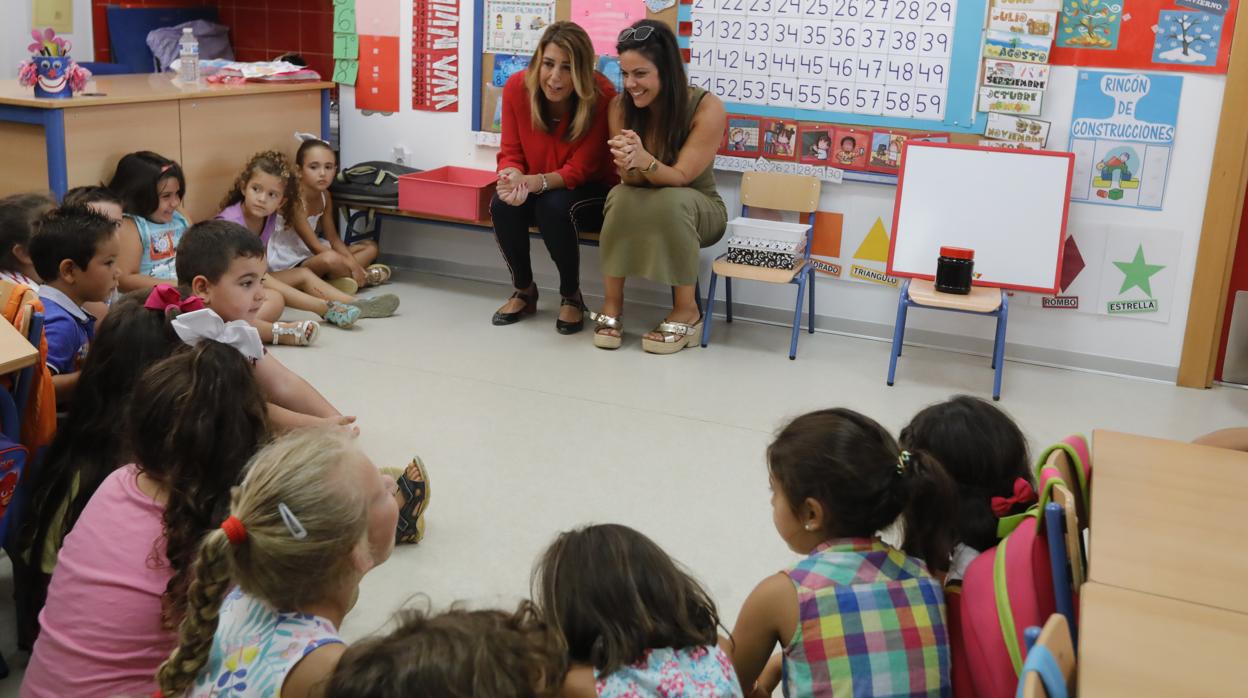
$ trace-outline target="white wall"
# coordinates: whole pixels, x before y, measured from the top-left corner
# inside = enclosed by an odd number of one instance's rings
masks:
[[[1011,355],[1042,361],[1173,380],[1179,361],[1216,130],[1225,81],[1223,76],[1184,75],[1177,134],[1163,212],[1153,212],[1077,203],[1071,205],[1070,228],[1075,230],[1112,223],[1172,229],[1182,232],[1182,253],[1170,318],[1167,324],[1065,311],[1048,311],[1020,303],[1012,306],[1009,333]],[[390,159],[394,145],[405,145],[413,155],[412,166],[430,168],[448,164],[493,168],[494,149],[476,147],[471,129],[471,88],[476,76],[466,69],[461,78],[461,111],[452,115],[407,110],[392,116],[363,116],[355,110],[352,90],[343,89],[342,126],[343,163],[372,159]],[[388,223],[382,246],[386,253],[413,256],[476,276],[485,267],[495,279],[506,272],[491,236],[421,225]],[[896,290],[857,283],[829,280],[820,282],[817,312],[837,327],[880,336],[890,334],[896,309]],[[850,183],[825,186],[822,209],[846,212],[846,226],[851,224],[855,215],[889,206],[895,194],[894,187]],[[956,345],[950,334],[991,338],[991,323],[981,318],[942,313],[917,313],[911,314],[908,327],[920,330],[909,337]],[[1076,76],[1075,68],[1055,67],[1042,118],[1052,121],[1051,147],[1063,149],[1067,142]],[[734,302],[792,311],[793,288],[743,283],[734,288]],[[582,259],[582,273],[587,294],[601,292],[597,249],[585,248]],[[471,67],[471,2],[461,0],[461,62]],[[554,270],[540,244],[533,244],[533,260],[540,285],[554,284]],[[737,210],[737,174],[719,173],[720,190],[731,211]],[[410,63],[410,27],[405,28],[400,45],[404,47],[403,65]],[[704,284],[710,259],[722,249],[703,251]],[[404,84],[400,104],[410,105],[410,86]],[[649,284],[650,298],[661,298],[657,288]],[[403,16],[409,16],[410,0],[403,0]],[[923,329],[944,334],[923,334]]]
[[[0,0],[0,67],[0,78],[11,79],[16,77],[18,64],[29,57],[26,47],[31,43],[30,35],[33,13],[31,0]],[[93,61],[93,46],[91,0],[73,0],[74,32],[65,36],[72,43],[71,56],[80,61]]]

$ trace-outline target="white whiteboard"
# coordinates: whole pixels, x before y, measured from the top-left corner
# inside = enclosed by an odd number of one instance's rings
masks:
[[[1068,153],[994,149],[952,144],[908,142],[904,148],[895,206],[888,267],[889,275],[934,279],[940,246],[954,246],[974,249],[975,284],[1047,293],[1057,292],[1074,156]]]

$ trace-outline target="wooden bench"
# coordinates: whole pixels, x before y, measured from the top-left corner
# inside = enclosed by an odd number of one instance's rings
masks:
[[[395,208],[381,207],[360,207],[335,203],[340,213],[339,220],[345,220],[346,224],[343,231],[343,240],[348,244],[363,239],[371,237],[380,245],[382,223],[387,220],[432,223],[448,227],[482,233],[493,233],[492,220],[488,219],[478,220],[447,217],[406,211]],[[577,232],[580,245],[598,246],[600,232]],[[365,230],[357,234],[356,223],[365,220]],[[532,237],[540,236],[536,226],[529,229]]]

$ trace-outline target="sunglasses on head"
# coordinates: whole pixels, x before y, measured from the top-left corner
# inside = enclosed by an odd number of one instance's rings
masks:
[[[649,39],[654,31],[654,27],[646,25],[639,27],[630,27],[621,32],[618,38],[618,42],[623,42],[631,40],[640,42]]]

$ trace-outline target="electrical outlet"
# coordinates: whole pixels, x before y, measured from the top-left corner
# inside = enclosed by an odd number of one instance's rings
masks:
[[[392,161],[401,165],[406,165],[408,154],[407,148],[401,145],[396,145],[392,151]]]

